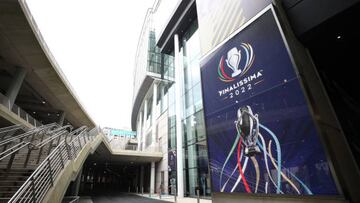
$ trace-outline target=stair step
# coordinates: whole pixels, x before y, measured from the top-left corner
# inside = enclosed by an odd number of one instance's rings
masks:
[[[0,182],[2,182],[4,180],[25,180],[31,175],[27,176],[2,176],[4,177],[0,176]]]

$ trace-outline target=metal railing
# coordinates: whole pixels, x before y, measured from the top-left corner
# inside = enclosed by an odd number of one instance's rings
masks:
[[[13,203],[30,202],[34,203],[37,202],[41,202],[50,188],[54,185],[54,182],[69,161],[77,157],[77,156],[87,142],[91,141],[95,138],[97,130],[92,130],[89,132],[87,132],[87,127],[82,127],[68,134],[65,138],[45,159],[36,169],[28,179],[14,195],[9,201],[9,203]]]
[[[69,132],[67,129],[68,127],[71,131],[71,126],[66,126],[62,127],[55,123],[44,125],[37,128],[33,128],[26,132],[18,134],[12,133],[8,134],[9,136],[4,135],[0,141],[0,150],[1,148],[0,157],[0,161],[4,160],[5,158],[11,156],[13,160],[13,158],[20,150],[26,149],[28,152],[28,156],[32,150],[39,149],[42,151],[43,147],[47,144],[53,145],[53,141],[57,138],[57,144],[59,144],[61,137]],[[0,132],[14,132],[20,126],[16,125],[12,127],[1,128]],[[29,160],[25,160],[26,163]]]
[[[17,125],[7,126],[9,127],[0,128],[0,140],[8,139],[6,138],[9,137],[13,136],[19,132],[24,131],[27,129],[22,126],[24,125],[18,124]]]
[[[51,132],[53,129],[58,127],[58,125],[54,123],[52,124],[44,125],[37,128],[34,128],[26,132],[17,135],[11,134],[10,135],[12,136],[4,136],[0,141],[0,149],[2,149],[1,153],[0,154],[0,161],[9,156],[15,154],[22,149],[27,146],[31,145],[34,140],[38,138],[39,135],[43,135],[42,137],[47,133]],[[2,128],[2,132],[10,131],[8,130],[12,127],[5,127],[7,128]],[[18,127],[14,127],[11,129],[15,129]]]

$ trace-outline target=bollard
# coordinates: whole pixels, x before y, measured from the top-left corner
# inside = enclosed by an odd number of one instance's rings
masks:
[[[138,187],[136,187],[136,192],[138,195]]]
[[[144,195],[144,188],[143,187],[141,188],[142,196]]]
[[[199,189],[196,190],[197,196],[197,203],[200,203],[200,193]]]
[[[161,189],[159,192],[159,199],[161,199]]]
[[[175,186],[174,193],[174,202],[176,203],[177,201],[177,193],[176,188]]]

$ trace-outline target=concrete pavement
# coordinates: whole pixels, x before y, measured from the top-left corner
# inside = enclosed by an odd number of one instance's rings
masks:
[[[129,194],[119,194],[121,195],[105,196],[100,196],[92,197],[92,199],[93,203],[115,203],[119,202],[130,203],[166,203],[168,202],[156,199],[155,199],[143,197],[137,195]]]

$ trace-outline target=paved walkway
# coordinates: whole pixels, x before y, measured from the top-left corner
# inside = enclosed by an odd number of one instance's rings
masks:
[[[187,197],[183,197],[185,198],[177,198],[177,203],[197,203],[197,198]],[[161,198],[161,200],[169,202],[174,202],[174,196],[170,195],[162,195]],[[139,194],[135,194],[135,195],[142,196],[148,198],[155,199],[159,200],[159,198],[158,194],[152,195],[150,198],[148,193],[143,195]],[[210,199],[200,199],[200,203],[212,203],[212,200]]]
[[[126,203],[168,203],[168,202],[156,199],[149,198],[143,197],[137,195],[127,194],[118,194],[120,195],[106,196],[100,196],[92,197],[92,199],[93,203],[115,203],[119,202]]]
[[[163,195],[160,200],[158,195],[152,195],[150,198],[148,193],[143,195],[139,194],[131,194],[123,193],[121,194],[115,194],[117,195],[112,194],[108,195],[100,196],[87,197],[83,196],[80,199],[79,203],[115,203],[119,202],[124,203],[165,203],[174,202],[174,196],[168,195]],[[177,203],[197,203],[197,199],[195,198],[190,198],[187,197],[183,198],[179,198],[177,199]],[[200,203],[211,203],[213,202],[209,199],[200,199]]]

